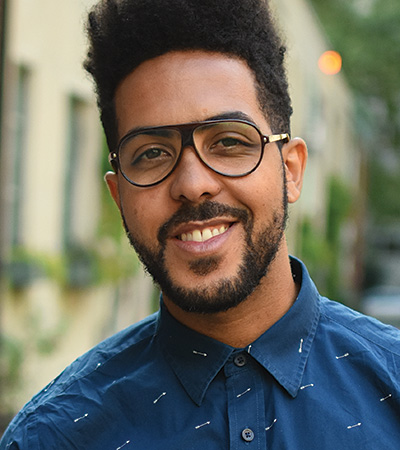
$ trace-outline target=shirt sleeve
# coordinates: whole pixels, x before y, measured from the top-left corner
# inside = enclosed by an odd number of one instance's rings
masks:
[[[9,427],[4,434],[0,441],[0,450],[22,450],[23,448],[17,442],[18,438],[16,437],[18,433],[16,429],[15,433],[10,432],[10,427]]]
[[[7,444],[7,441],[3,442],[3,439],[0,443],[0,449],[3,450],[19,450],[21,449],[16,442],[12,440],[12,441]]]
[[[37,432],[35,424],[35,416],[30,414],[27,416],[21,411],[12,421],[6,430],[0,441],[0,450],[44,450],[40,445],[37,436]]]

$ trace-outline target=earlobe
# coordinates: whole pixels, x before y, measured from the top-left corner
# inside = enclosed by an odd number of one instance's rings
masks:
[[[120,199],[118,183],[118,175],[115,173],[110,171],[105,174],[104,178],[107,184],[110,193],[113,199],[117,205],[120,210]]]
[[[307,147],[305,141],[299,138],[293,138],[282,148],[282,155],[286,172],[288,202],[293,203],[297,201],[300,196],[307,159]]]

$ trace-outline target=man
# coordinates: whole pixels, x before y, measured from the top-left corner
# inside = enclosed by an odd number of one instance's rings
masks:
[[[307,152],[303,140],[289,138],[290,102],[283,63],[284,51],[264,0],[111,0],[100,2],[89,17],[90,51],[85,65],[97,83],[98,101],[114,170],[106,175],[107,184],[120,212],[130,241],[162,292],[160,312],[103,342],[74,363],[27,404],[10,425],[0,445],[0,449],[240,449],[395,449],[400,443],[400,332],[319,296],[302,262],[288,256],[284,235],[288,204],[296,201],[300,194]]]

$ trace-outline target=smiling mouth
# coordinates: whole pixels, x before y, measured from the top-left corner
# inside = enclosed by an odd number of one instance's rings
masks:
[[[191,232],[183,233],[177,236],[178,239],[185,242],[205,242],[212,238],[223,234],[229,229],[230,225],[223,225],[218,227],[211,227],[200,230],[201,229],[196,229]]]

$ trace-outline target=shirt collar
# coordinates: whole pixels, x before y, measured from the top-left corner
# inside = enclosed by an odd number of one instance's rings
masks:
[[[296,396],[301,386],[304,371],[319,320],[319,310],[318,293],[303,263],[295,258],[291,258],[292,271],[295,276],[301,279],[301,288],[297,299],[294,304],[284,316],[247,348],[248,353],[263,366],[292,397]],[[159,317],[158,332],[159,341],[165,356],[187,393],[197,405],[201,404],[209,385],[236,349],[192,330],[188,328],[173,318],[166,309],[161,299],[161,312]]]
[[[252,344],[250,351],[251,355],[283,386],[292,397],[296,396],[301,386],[303,375],[319,321],[320,313],[319,294],[303,263],[295,258],[291,258],[292,272],[295,276],[301,278],[301,288],[294,304],[286,314]]]
[[[185,326],[172,317],[169,313],[161,300],[161,312],[159,320],[158,337],[165,356],[173,370],[188,394],[196,404],[200,406],[209,385],[229,358],[234,348],[213,339],[209,337],[198,333]]]

